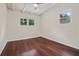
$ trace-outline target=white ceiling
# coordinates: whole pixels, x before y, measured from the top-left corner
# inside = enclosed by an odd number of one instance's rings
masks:
[[[39,15],[43,13],[49,9],[54,7],[56,4],[57,3],[39,3],[38,8],[37,6],[37,10],[36,8],[35,10],[34,3],[8,3],[7,5],[8,9],[13,10],[17,10],[23,12],[33,13],[34,14]]]

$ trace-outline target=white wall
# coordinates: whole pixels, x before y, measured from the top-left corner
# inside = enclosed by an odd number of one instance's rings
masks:
[[[56,6],[52,7],[53,8],[49,10],[42,15],[40,16],[42,17],[34,15],[27,13],[22,13],[18,11],[11,11],[9,10],[7,11],[5,4],[0,4],[0,53],[1,53],[6,44],[7,40],[10,41],[18,40],[22,39],[26,39],[36,37],[42,36],[51,40],[53,40],[59,42],[63,44],[68,45],[75,48],[79,49],[79,25],[78,27],[79,23],[79,19],[78,21],[79,17],[79,4],[57,4]],[[60,24],[59,21],[58,17],[60,12],[65,11],[63,10],[68,10],[71,9],[72,11],[72,19],[71,23],[67,24]],[[20,23],[20,19],[21,17],[25,18],[29,18],[27,19],[31,18],[35,20],[35,25],[33,26],[27,26],[29,25],[25,26],[21,26]]]
[[[53,6],[55,7],[51,9],[44,13],[41,17],[41,23],[42,27],[41,25],[42,31],[42,36],[50,39],[61,43],[75,48],[79,49],[79,4],[70,4],[66,3],[64,4],[58,4],[55,6]],[[72,18],[71,23],[67,24],[60,24],[58,17],[60,12],[65,11],[63,10],[68,10],[71,9],[72,11],[71,10],[72,14]]]
[[[6,5],[4,4],[0,4],[0,53],[1,53],[7,42],[6,37],[6,19],[7,17],[6,16],[7,12]]]
[[[39,30],[40,32],[39,27],[40,19],[39,21],[40,17],[38,16],[27,13],[22,13],[18,11],[10,11],[9,9],[7,17],[7,39],[10,41],[18,40],[23,39],[32,38],[40,36],[39,35]],[[30,18],[35,20],[35,25],[33,26],[28,26],[30,25],[25,26],[21,26],[20,23],[20,18],[24,18],[29,19]]]

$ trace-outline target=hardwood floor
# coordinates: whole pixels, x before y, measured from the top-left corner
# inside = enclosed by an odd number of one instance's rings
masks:
[[[35,38],[23,40],[19,40],[17,41],[8,42],[1,55],[2,56],[79,56],[79,50],[73,48],[68,46],[63,45],[59,43],[49,40],[45,38],[39,37]]]

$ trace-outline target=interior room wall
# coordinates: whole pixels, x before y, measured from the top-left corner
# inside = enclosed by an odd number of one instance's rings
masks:
[[[62,3],[64,4],[58,4],[55,6],[51,8],[53,9],[50,9],[42,15],[41,16],[41,23],[42,27],[41,25],[42,31],[41,32],[42,36],[51,40],[56,41],[63,44],[73,47],[79,49],[79,4],[75,3],[77,4],[73,3],[75,4],[71,3],[71,4],[66,3]],[[71,22],[67,24],[60,24],[59,19],[59,13],[65,11],[66,10],[71,10],[72,15],[71,18]]]
[[[32,38],[37,37],[41,34],[39,34],[40,29],[39,28],[40,24],[39,26],[40,21],[40,17],[39,16],[28,13],[24,12],[25,13],[18,11],[14,11],[8,10],[7,19],[7,37],[8,41],[20,40],[21,38],[21,40],[24,39]],[[34,19],[34,21],[35,25],[31,26],[27,25],[22,25],[24,26],[20,25],[20,18],[33,19]]]
[[[0,4],[0,53],[1,53],[5,46],[7,42],[6,35],[6,21],[7,15],[6,17],[7,13],[7,9],[5,4]]]
[[[41,36],[47,38],[51,40],[56,41],[69,46],[79,49],[79,25],[78,27],[79,23],[79,19],[78,21],[79,17],[79,11],[78,13],[79,9],[79,4],[75,3],[77,4],[71,4],[65,3],[67,4],[62,3],[64,4],[58,4],[53,7],[40,16],[39,16],[32,14],[27,13],[23,13],[19,11],[7,10],[6,5],[4,4],[0,4],[0,53],[1,53],[6,44],[7,41],[12,41],[25,39],[37,37]],[[65,10],[71,10],[72,14],[71,22],[67,24],[60,24],[59,19],[59,13]],[[21,26],[20,23],[20,18],[34,19],[35,23],[35,25],[34,26],[24,25],[26,26]]]

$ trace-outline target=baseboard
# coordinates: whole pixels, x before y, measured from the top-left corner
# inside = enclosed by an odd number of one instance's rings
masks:
[[[42,35],[41,37],[34,37],[34,38],[30,38],[30,39],[38,39],[39,38],[39,39],[44,39],[48,42],[61,46],[61,49],[63,47],[75,52],[74,51],[79,53],[79,49],[73,47],[66,44],[65,44],[58,42],[47,37],[43,37]],[[14,41],[10,41],[6,43],[11,43],[14,42]],[[29,40],[29,39],[22,39],[22,40]],[[21,42],[20,40],[19,41]],[[6,51],[4,50],[5,48],[3,50]],[[16,40],[15,41],[16,41]],[[18,40],[17,40],[18,41]],[[7,46],[7,45],[6,46]],[[3,51],[2,52],[3,52]]]
[[[16,38],[9,40],[11,39],[8,39],[8,43],[10,41],[15,41],[22,40],[34,38],[38,37],[40,36],[33,36],[31,37],[19,38],[16,39]]]
[[[51,38],[44,36],[37,36],[39,37],[34,37],[23,39],[18,40],[17,38],[17,40],[9,41],[8,42],[18,41],[23,40],[24,40],[28,39],[26,40],[31,39],[38,38],[41,37],[39,38],[44,38],[55,42],[63,45],[66,46],[79,50],[79,48],[76,47],[69,44],[65,43],[55,40],[53,40],[56,38],[51,39],[53,38]]]
[[[53,41],[62,45],[70,47],[74,49],[79,50],[79,48],[76,47],[69,44],[65,43],[55,40],[52,40],[54,39],[56,38],[51,39],[53,38],[45,37],[47,36],[43,36],[41,37],[52,41]]]
[[[53,40],[56,38],[52,38],[54,39],[47,37],[43,36],[39,36],[37,37],[33,37],[24,39],[20,39],[19,42],[20,40],[24,40],[28,39],[26,40],[31,39],[37,38],[41,37],[39,38],[44,38],[55,42],[65,46],[71,47],[71,48],[79,50],[79,48],[73,46],[66,43],[60,42],[56,40]],[[19,40],[14,40],[14,41],[18,41]],[[12,41],[7,41],[10,42],[14,42]]]
[[[6,46],[7,42],[6,41],[4,45],[3,43],[2,49],[1,47],[0,56]]]

